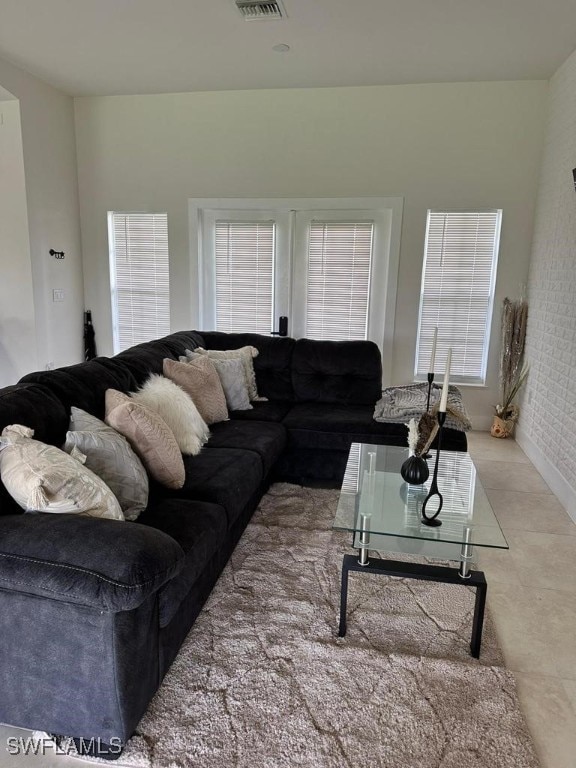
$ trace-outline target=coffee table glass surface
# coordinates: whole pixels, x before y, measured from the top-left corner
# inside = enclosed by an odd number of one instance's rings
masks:
[[[430,527],[422,522],[421,509],[431,484],[436,452],[431,450],[429,459],[430,477],[423,485],[409,485],[401,478],[400,467],[408,457],[408,448],[354,443],[351,448],[333,528],[356,533],[355,546],[360,548],[359,534],[370,532],[370,549],[389,549],[382,537],[392,537],[438,543],[507,549],[508,545],[477,475],[473,462],[468,453],[442,450],[439,462],[438,487],[443,495],[443,506],[440,514],[441,526]],[[412,551],[441,556],[450,552],[451,548],[413,549],[402,547],[400,551]],[[399,551],[396,544],[391,547],[391,551]]]
[[[399,472],[408,455],[408,448],[353,443],[351,447],[333,528],[353,533],[353,546],[359,550],[357,555],[344,554],[342,567],[339,636],[345,637],[347,629],[347,601],[349,572],[357,572],[454,584],[465,583],[476,591],[470,648],[472,655],[478,659],[480,654],[487,586],[484,572],[472,569],[475,547],[507,549],[508,545],[480,482],[470,456],[465,452],[442,451],[439,458],[437,486],[443,497],[443,504],[438,518],[442,524],[433,527],[422,521],[422,506],[431,485],[436,452],[432,451],[428,460],[432,476],[422,485],[407,485]],[[420,556],[416,561],[404,559],[386,559],[370,556],[375,552],[397,552]],[[459,561],[459,568],[431,563],[429,558]],[[433,508],[432,513],[438,508],[435,501]]]

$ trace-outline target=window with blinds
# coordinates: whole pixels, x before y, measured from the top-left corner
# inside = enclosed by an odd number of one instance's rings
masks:
[[[443,373],[448,349],[452,347],[451,381],[464,383],[483,384],[485,380],[500,232],[501,210],[474,212],[428,211],[424,260],[421,289],[418,336],[416,356],[416,378],[423,378],[429,372],[434,331],[438,327],[438,332],[435,368],[437,373]]]
[[[114,348],[115,353],[139,343],[162,337],[170,332],[169,267],[167,213],[126,213],[110,212],[108,218],[109,232]]]
[[[311,221],[309,234],[306,315],[306,337],[331,340],[352,339],[367,339],[367,331],[373,243],[374,222]]]
[[[274,221],[257,222],[241,221],[237,222],[217,220],[215,229],[216,309],[216,326],[218,331],[233,332],[250,332],[268,334],[272,331],[274,296],[275,230]]]

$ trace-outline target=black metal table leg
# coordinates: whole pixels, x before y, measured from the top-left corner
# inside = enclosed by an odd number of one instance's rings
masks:
[[[471,587],[476,589],[475,604],[470,648],[472,656],[479,658],[481,646],[482,635],[487,589],[484,573],[480,571],[471,571],[465,581],[459,574],[458,570],[452,567],[442,566],[425,563],[416,563],[388,560],[368,560],[366,565],[360,564],[357,557],[350,555],[344,555],[342,567],[340,611],[340,618],[338,635],[343,638],[346,634],[347,628],[346,616],[349,572],[362,572],[396,577],[438,582]]]
[[[342,568],[341,585],[340,616],[338,636],[343,637],[346,635],[347,626],[346,625],[347,602],[348,584],[348,576],[349,570],[346,558],[348,556],[344,556]]]
[[[473,621],[472,636],[470,647],[472,655],[476,658],[479,658],[481,645],[487,589],[487,585],[485,582],[482,584],[478,584],[476,588],[475,605]]]

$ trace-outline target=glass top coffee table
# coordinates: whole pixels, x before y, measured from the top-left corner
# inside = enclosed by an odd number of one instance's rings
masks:
[[[507,549],[508,545],[480,482],[469,454],[464,452],[441,451],[437,484],[445,499],[439,516],[442,526],[430,527],[422,522],[421,509],[429,490],[432,478],[422,485],[407,485],[400,475],[400,467],[408,456],[407,448],[354,443],[351,447],[333,527],[337,530],[353,533],[353,548],[358,549],[358,555],[345,555],[343,560],[339,636],[345,636],[348,575],[350,571],[368,572],[386,575],[467,585],[476,588],[476,597],[471,646],[472,655],[479,658],[487,587],[484,573],[471,569],[475,547]],[[369,554],[370,550],[380,552],[401,552],[460,562],[458,567],[373,558]],[[433,467],[436,456],[432,450],[428,466]]]

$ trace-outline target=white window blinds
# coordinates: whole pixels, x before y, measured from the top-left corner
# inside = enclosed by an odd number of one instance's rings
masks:
[[[109,232],[114,343],[114,351],[119,352],[135,344],[164,336],[170,332],[169,269],[167,214],[127,213],[110,212],[109,217]]]
[[[274,221],[258,222],[233,222],[218,220],[215,227],[216,284],[216,326],[218,331],[233,332],[251,332],[269,334],[272,328],[273,316],[275,233],[275,225]]]
[[[438,327],[438,336],[435,367],[437,373],[443,373],[448,348],[452,347],[451,381],[467,383],[484,383],[485,378],[500,230],[501,210],[479,212],[428,211],[424,262],[421,290],[419,324],[416,361],[416,377],[421,378],[429,372],[434,329]]]
[[[308,259],[306,318],[306,336],[310,338],[334,340],[345,339],[367,339],[368,312],[374,224],[370,221],[360,222],[312,221],[310,225]]]

